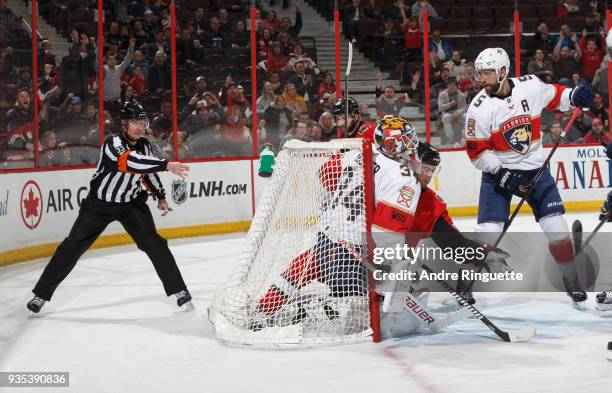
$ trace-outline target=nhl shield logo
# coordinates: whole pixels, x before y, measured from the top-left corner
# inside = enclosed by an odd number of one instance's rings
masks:
[[[529,151],[532,138],[531,116],[520,116],[511,119],[501,124],[499,128],[505,141],[512,150],[523,155]]]
[[[177,204],[181,204],[186,201],[187,197],[186,188],[187,183],[183,180],[173,180],[172,185],[172,197],[173,201]]]

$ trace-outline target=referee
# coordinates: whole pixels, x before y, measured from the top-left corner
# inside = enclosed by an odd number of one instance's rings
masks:
[[[179,162],[171,162],[151,156],[152,150],[150,142],[143,136],[148,125],[147,115],[140,104],[125,102],[120,111],[122,132],[118,135],[107,138],[101,149],[100,158],[96,171],[90,183],[90,189],[87,198],[83,201],[77,218],[69,234],[58,247],[33,290],[35,297],[27,303],[27,308],[37,314],[46,301],[50,300],[57,287],[70,273],[83,253],[89,248],[111,222],[118,220],[135,242],[139,249],[145,252],[151,260],[168,296],[174,294],[177,299],[177,306],[192,310],[191,297],[166,240],[157,233],[151,211],[146,203],[147,193],[143,186],[154,194],[158,201],[157,205],[164,216],[170,210],[165,197],[165,191],[156,172],[167,171],[184,178],[188,173],[189,167]]]

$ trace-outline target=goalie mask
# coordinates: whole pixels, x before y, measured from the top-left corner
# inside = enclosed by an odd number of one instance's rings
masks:
[[[403,157],[412,156],[419,144],[418,138],[416,132],[409,122],[401,117],[388,115],[381,119],[378,123],[375,130],[375,142],[379,150],[386,156],[393,159],[398,160]]]

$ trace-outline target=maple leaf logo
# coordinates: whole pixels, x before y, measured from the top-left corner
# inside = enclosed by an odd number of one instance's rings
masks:
[[[29,190],[28,198],[24,200],[23,201],[24,205],[26,212],[25,210],[26,219],[30,217],[31,216],[36,217],[39,215],[38,212],[38,208],[40,201],[40,199],[34,197],[34,194],[32,189]]]

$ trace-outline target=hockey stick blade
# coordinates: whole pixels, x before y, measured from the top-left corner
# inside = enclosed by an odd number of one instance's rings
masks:
[[[505,342],[517,342],[526,341],[532,338],[535,334],[535,327],[531,326],[526,327],[517,331],[513,331],[507,332],[500,329],[482,313],[472,305],[471,305],[460,295],[444,280],[436,279],[435,281],[439,283],[443,287],[464,307],[470,310],[474,316],[484,324]],[[430,273],[435,273],[431,268],[424,264],[423,263],[422,268]]]

